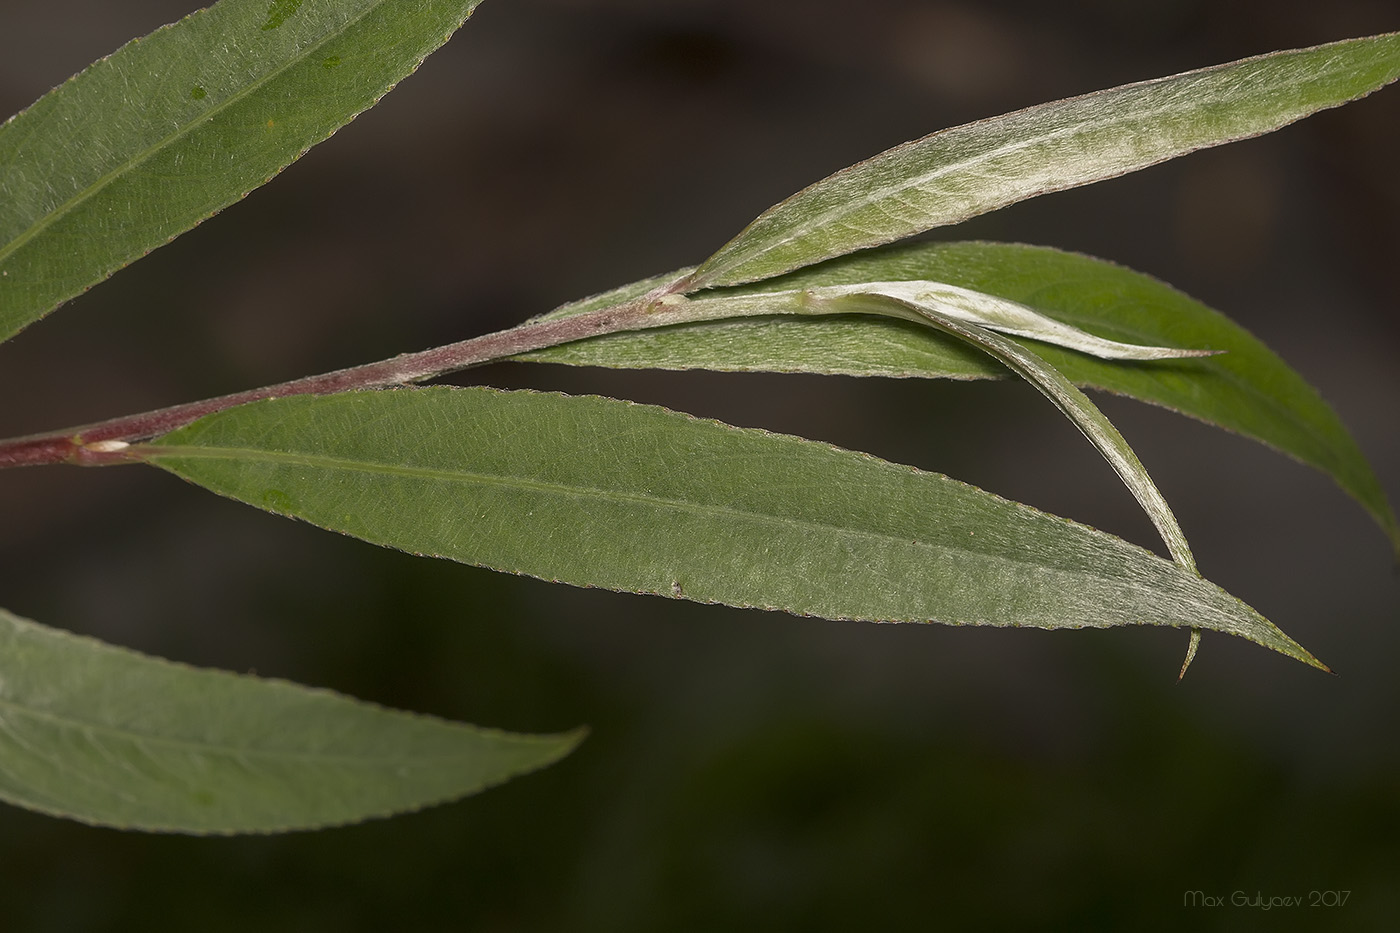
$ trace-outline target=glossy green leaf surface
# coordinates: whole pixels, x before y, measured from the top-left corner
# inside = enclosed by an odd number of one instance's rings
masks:
[[[693,281],[697,288],[756,281],[863,248],[888,243],[937,226],[950,224],[1032,197],[1121,175],[1206,147],[1266,133],[1320,110],[1360,97],[1400,77],[1400,32],[1266,55],[1045,104],[941,131],[902,145],[829,176],[769,209],[698,268]]]
[[[40,625],[0,610],[0,799],[29,809],[111,827],[205,834],[260,833],[331,826],[416,809],[460,797],[553,762],[567,754],[582,737],[577,733],[548,736],[510,734],[386,709],[328,692],[284,682],[184,666]]]
[[[249,193],[380,98],[457,29],[480,0],[319,0],[270,3],[266,0],[223,0],[127,45],[82,71],[0,127],[0,340],[6,339],[60,304]]]
[[[1238,635],[1307,662],[1318,663],[1268,621],[1214,585],[1135,545],[934,474],[803,439],[732,427],[648,406],[608,399],[477,388],[434,387],[269,400],[223,411],[133,450],[151,462],[221,494],[382,545],[556,581],[838,619],[1067,628],[1141,624],[1206,628]]]
[[[1218,356],[1145,362],[1107,361],[1049,345],[1035,344],[1035,352],[1081,386],[1102,389],[1160,405],[1258,440],[1325,472],[1366,508],[1400,551],[1400,530],[1379,481],[1341,421],[1308,382],[1257,339],[1224,316],[1151,277],[1091,257],[1026,245],[965,242],[889,247],[842,258],[755,285],[698,293],[698,299],[874,281],[922,279],[941,281],[1020,302],[1044,314],[1103,337],[1133,343],[1223,350]],[[863,375],[987,378],[1006,374],[1000,366],[965,345],[913,323],[853,316],[744,319],[606,336],[523,355],[517,359],[585,365],[645,368],[800,371]],[[583,304],[562,307],[555,314],[579,313]]]

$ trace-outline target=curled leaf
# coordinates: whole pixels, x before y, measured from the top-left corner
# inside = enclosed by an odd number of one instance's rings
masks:
[[[833,314],[848,306],[829,304],[844,298],[880,296],[909,307],[936,310],[937,314],[999,332],[1019,336],[1109,360],[1165,360],[1216,355],[1217,350],[1166,347],[1137,344],[1103,338],[1040,313],[1024,304],[951,284],[922,280],[864,282],[790,290],[765,291],[749,295],[699,297],[692,300],[675,294],[660,299],[657,315],[668,323],[688,323],[780,314]]]
[[[1156,360],[1214,355],[1218,351],[1141,345],[1103,338],[1040,313],[1023,304],[950,284],[915,280],[900,282],[877,282],[816,289],[811,294],[822,298],[863,295],[885,296],[911,307],[936,310],[941,315],[1001,333],[1030,338],[1105,359],[1118,360]]]
[[[925,322],[978,347],[1024,378],[1055,404],[1100,452],[1142,506],[1161,535],[1173,557],[1186,570],[1195,574],[1196,566],[1186,539],[1173,513],[1133,450],[1110,420],[1060,372],[1017,343],[947,313],[937,298],[931,300],[926,292],[917,289],[919,300],[891,300],[885,292],[869,294],[857,292],[830,299],[832,310],[849,308],[888,316],[893,313]]]
[[[1159,405],[1263,442],[1326,473],[1372,515],[1400,554],[1400,529],[1380,482],[1337,414],[1306,380],[1258,339],[1220,313],[1149,276],[1103,260],[1044,247],[988,242],[951,242],[891,246],[841,258],[760,283],[697,293],[692,300],[745,299],[744,314],[758,313],[765,295],[879,281],[929,280],[943,282],[1022,304],[1049,318],[1113,340],[1137,344],[1205,348],[1224,352],[1217,355],[1144,364],[1105,360],[1039,343],[1034,351],[1080,387],[1101,389]],[[913,323],[865,315],[792,317],[792,308],[781,302],[770,317],[746,317],[592,338],[515,357],[527,361],[634,368],[745,370],[964,379],[1004,377],[1005,368],[958,340]],[[661,277],[561,308],[549,316],[564,316],[637,297],[670,277]]]

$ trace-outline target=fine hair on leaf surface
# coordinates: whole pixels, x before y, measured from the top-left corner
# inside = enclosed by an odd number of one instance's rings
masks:
[[[1320,470],[1364,508],[1400,554],[1400,530],[1379,479],[1339,417],[1299,372],[1225,315],[1146,275],[1094,257],[1017,243],[896,241],[1037,196],[1113,178],[1201,149],[1257,136],[1376,91],[1400,75],[1400,34],[1391,33],[1264,55],[1073,97],[934,132],[832,174],[774,205],[697,265],[618,287],[491,334],[219,397],[0,442],[0,466],[147,464],[238,502],[392,549],[577,586],[835,620],[1064,629],[1154,626],[1190,631],[1189,666],[1203,630],[1236,636],[1326,671],[1325,665],[1256,610],[1200,575],[1185,533],[1138,455],[1083,389],[1101,389],[1160,406],[1261,442]],[[0,341],[16,335],[69,300],[258,188],[388,93],[472,15],[478,0],[222,0],[101,59],[0,126]],[[263,833],[341,825],[457,799],[561,759],[583,733],[519,735],[402,712],[287,682],[178,665],[0,612],[0,800],[101,826],[206,834]],[[1171,557],[936,473],[796,436],[730,425],[628,400],[523,390],[413,385],[504,359],[630,369],[695,369],[975,380],[1018,375],[1044,394],[1109,462],[1160,531]],[[569,241],[532,228],[530,274],[546,274]],[[940,443],[959,444],[957,431],[931,421]]]
[[[269,400],[228,410],[132,450],[135,455],[222,494],[382,545],[552,580],[632,592],[673,595],[675,586],[689,599],[838,619],[1069,628],[1138,624],[1201,627],[1236,634],[1315,665],[1311,656],[1246,606],[1195,575],[1126,542],[929,473],[796,438],[703,421],[650,406],[607,399],[476,388],[435,387]]]
[[[1151,277],[1099,259],[1044,247],[988,242],[912,243],[870,250],[820,264],[755,285],[699,292],[694,301],[744,300],[750,315],[762,308],[767,294],[856,285],[876,281],[935,280],[1019,303],[1053,319],[1100,336],[1129,343],[1213,349],[1216,355],[1138,365],[1104,360],[1051,345],[1035,344],[1035,352],[1081,388],[1100,389],[1161,406],[1259,441],[1324,472],[1366,509],[1400,552],[1400,529],[1377,476],[1337,414],[1304,378],[1262,342],[1223,315]],[[1007,371],[963,342],[915,323],[871,316],[784,316],[784,303],[774,299],[773,315],[705,321],[663,329],[611,334],[520,354],[520,360],[606,367],[805,372],[869,376],[975,379],[1000,378]],[[558,309],[542,319],[573,316],[644,294],[683,271]]]

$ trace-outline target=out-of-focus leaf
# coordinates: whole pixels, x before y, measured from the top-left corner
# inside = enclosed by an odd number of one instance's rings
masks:
[[[1068,628],[1142,624],[1205,628],[1235,634],[1314,665],[1315,659],[1261,616],[1216,586],[1118,538],[1031,509],[944,477],[802,439],[700,420],[658,408],[596,397],[437,387],[267,400],[214,414],[131,452],[200,485],[254,505],[387,546],[556,581],[839,619]]]
[[[1368,510],[1400,553],[1400,529],[1378,479],[1339,418],[1307,381],[1253,336],[1222,315],[1153,278],[1101,260],[1042,247],[978,242],[893,246],[839,259],[754,285],[697,293],[696,300],[733,295],[750,299],[763,293],[875,281],[927,279],[945,282],[1019,302],[1053,318],[1106,338],[1133,343],[1223,350],[1211,357],[1138,363],[1105,361],[1042,343],[1034,351],[1080,386],[1102,389],[1160,405],[1253,438],[1324,471]],[[519,356],[522,360],[634,368],[754,370],[969,379],[1005,375],[1003,368],[964,344],[915,324],[869,317],[783,317],[721,321],[595,338]],[[580,313],[580,305],[567,305],[553,314]],[[635,295],[619,289],[619,300]]]
[[[19,806],[85,822],[122,828],[207,834],[260,833],[331,826],[416,809],[470,794],[560,759],[578,743],[581,734],[517,735],[390,710],[331,693],[279,681],[184,666],[43,626],[0,610],[0,799]]]
[[[60,304],[249,193],[379,99],[458,29],[480,0],[319,0],[270,3],[266,0],[223,0],[123,47],[84,70],[0,126],[0,340],[6,339]]]
[[[888,243],[937,226],[955,223],[1027,198],[1114,177],[1200,149],[1270,132],[1315,112],[1361,97],[1400,77],[1400,32],[1279,52],[1040,105],[942,131],[902,145],[831,175],[769,209],[698,268],[691,282],[695,288],[757,281],[863,248]]]

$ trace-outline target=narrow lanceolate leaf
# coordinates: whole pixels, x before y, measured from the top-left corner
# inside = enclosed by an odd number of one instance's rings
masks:
[[[917,280],[902,282],[878,282],[814,289],[791,293],[820,301],[850,297],[884,297],[906,306],[921,310],[935,310],[937,314],[1003,334],[1030,338],[1104,359],[1125,360],[1158,360],[1212,355],[1218,351],[1141,345],[1102,338],[1039,313],[1023,304],[946,283]],[[988,349],[980,339],[976,343],[981,348]]]
[[[1143,508],[1157,529],[1177,563],[1191,573],[1197,572],[1187,540],[1170,508],[1131,447],[1107,417],[1062,374],[1033,353],[1011,340],[947,312],[940,300],[931,298],[921,288],[918,298],[891,300],[887,294],[851,294],[831,300],[832,307],[872,308],[874,313],[887,315],[890,304],[917,315],[918,319],[979,348],[1025,379],[1056,405],[1105,458]]]
[[[1269,132],[1310,114],[1364,96],[1400,76],[1400,32],[1267,55],[1045,104],[939,132],[887,151],[814,184],[765,212],[699,268],[691,284],[697,288],[756,281],[856,250],[890,242],[941,225],[951,224],[1031,197],[1125,174],[1199,149]]]
[[[755,285],[698,293],[697,301],[726,295],[749,300],[767,293],[895,280],[937,280],[1015,301],[1055,319],[1109,339],[1131,343],[1223,350],[1210,357],[1142,363],[1110,362],[1039,343],[1034,351],[1080,386],[1103,389],[1160,405],[1259,440],[1325,472],[1369,511],[1400,553],[1400,530],[1379,481],[1339,418],[1304,379],[1256,338],[1225,317],[1151,277],[1100,260],[1046,248],[1009,244],[967,242],[889,247],[835,260]],[[1005,374],[1005,369],[970,347],[915,323],[852,316],[742,319],[599,337],[524,355],[518,359],[586,365],[646,368],[794,371],[908,377],[987,378]],[[572,314],[584,309],[570,304],[554,314]],[[773,311],[787,312],[781,300]],[[635,294],[648,290],[639,282]]]
[[[1056,628],[1102,627],[1139,624],[1206,628],[1242,636],[1313,665],[1316,660],[1264,618],[1217,587],[1138,546],[939,476],[805,440],[696,419],[662,409],[602,398],[439,387],[269,400],[219,412],[133,451],[190,481],[257,506],[383,545],[567,583],[840,619]]]
[[[916,280],[863,283],[771,292],[752,295],[690,299],[680,295],[659,295],[648,314],[655,326],[787,313],[805,316],[825,316],[854,313],[896,318],[930,326],[982,351],[1022,377],[1053,402],[1098,449],[1147,512],[1177,562],[1193,573],[1196,569],[1186,539],[1168,505],[1120,432],[1071,381],[1033,352],[998,332],[1027,335],[1104,358],[1152,360],[1210,355],[1209,351],[1144,346],[1107,340],[1049,318],[1022,304],[945,283]]]
[[[1018,302],[940,282],[915,280],[884,282],[879,281],[735,295],[704,293],[697,299],[668,293],[658,296],[646,310],[648,329],[683,324],[786,314],[803,315],[825,315],[860,312],[842,300],[849,298],[880,298],[889,300],[863,303],[871,313],[925,323],[923,316],[889,312],[892,308],[937,309],[937,314],[999,333],[1031,338],[1046,343],[1110,360],[1164,360],[1214,355],[1218,351],[1141,345],[1106,339],[1048,317]],[[969,341],[985,349],[978,341]]]
[[[0,610],[0,799],[19,806],[90,823],[122,828],[207,834],[263,833],[342,824],[414,809],[460,797],[556,761],[577,745],[580,735],[516,735],[384,709],[346,697],[285,682],[183,666],[43,626]]]
[[[1177,564],[1189,573],[1199,574],[1185,536],[1172,511],[1133,450],[1110,420],[1060,372],[1017,342],[969,321],[985,318],[1014,333],[1027,334],[1106,358],[1166,359],[1174,356],[1201,355],[1097,340],[1076,329],[1064,330],[1021,305],[993,300],[983,294],[945,286],[929,289],[926,282],[905,290],[885,282],[881,291],[863,294],[856,291],[833,302],[884,303],[903,292],[896,300],[901,307],[916,312],[922,320],[983,350],[1036,387],[1064,413],[1106,459],[1149,516]],[[1183,678],[1199,649],[1201,629],[1192,627],[1186,656],[1178,677]]]
[[[60,304],[258,187],[369,106],[412,71],[463,22],[480,0],[278,0],[222,0],[103,58],[0,126],[0,340],[6,339]]]

